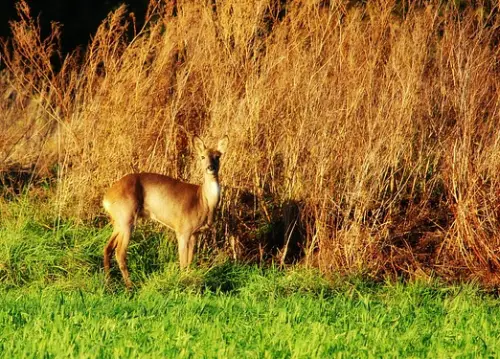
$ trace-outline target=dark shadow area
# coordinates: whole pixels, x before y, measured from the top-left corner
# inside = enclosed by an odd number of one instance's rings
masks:
[[[103,1],[99,0],[76,0],[72,1],[62,0],[28,0],[27,2],[31,9],[31,15],[35,18],[39,17],[43,38],[47,37],[51,30],[51,23],[55,22],[59,23],[63,26],[62,30],[61,47],[63,55],[73,51],[79,47],[85,47],[97,28],[110,12],[115,10],[122,4],[126,4],[129,12],[133,12],[137,30],[141,28],[143,24],[149,0],[107,0]],[[11,36],[9,22],[18,20],[15,5],[16,1],[2,1],[0,5],[0,37],[5,38]]]
[[[302,216],[303,203],[291,200],[280,202],[278,198],[269,192],[259,195],[246,190],[236,189],[229,189],[229,192],[234,192],[229,196],[234,196],[227,214],[228,218],[222,218],[217,222],[219,227],[217,232],[231,234],[228,242],[226,235],[221,235],[225,240],[226,249],[231,252],[234,259],[244,259],[250,262],[264,263],[274,261],[281,265],[299,262],[304,256],[305,227]]]
[[[7,200],[13,200],[32,187],[35,187],[47,189],[53,185],[56,179],[55,173],[48,173],[44,175],[39,172],[34,165],[28,166],[23,166],[18,164],[14,164],[4,169],[0,168],[0,195]]]

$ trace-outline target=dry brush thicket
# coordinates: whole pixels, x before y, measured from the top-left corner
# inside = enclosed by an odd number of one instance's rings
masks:
[[[55,214],[86,220],[102,215],[100,200],[105,188],[125,173],[137,171],[161,172],[190,181],[201,181],[191,155],[190,136],[197,134],[209,141],[227,133],[231,143],[222,164],[223,200],[214,244],[239,260],[272,258],[280,264],[295,260],[329,271],[373,275],[396,274],[416,277],[438,275],[448,278],[477,278],[490,283],[497,282],[500,268],[499,254],[500,104],[499,22],[496,8],[468,8],[463,11],[437,1],[407,9],[387,0],[358,5],[347,2],[251,0],[243,1],[179,1],[175,4],[151,1],[145,27],[137,30],[134,16],[121,7],[104,21],[85,50],[66,57],[54,71],[60,28],[55,24],[50,38],[41,39],[38,24],[23,1],[18,4],[21,20],[12,24],[13,35],[2,51],[0,138],[0,162],[4,174],[14,168],[34,168],[36,176],[51,176],[57,181],[47,200]]]

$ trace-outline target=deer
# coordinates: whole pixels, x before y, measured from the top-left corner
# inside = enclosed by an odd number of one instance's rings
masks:
[[[110,280],[110,262],[113,251],[125,284],[128,290],[132,289],[132,284],[127,266],[127,250],[137,218],[142,218],[154,220],[174,231],[178,244],[178,252],[181,271],[187,269],[192,262],[197,235],[202,230],[210,226],[214,223],[221,192],[219,181],[220,158],[226,151],[229,139],[226,135],[218,141],[216,149],[207,148],[204,143],[198,136],[194,136],[192,143],[200,162],[203,173],[203,183],[200,185],[184,182],[166,175],[155,173],[132,173],[126,175],[114,183],[105,194],[103,198],[103,206],[111,219],[113,231],[109,240],[104,249],[104,269],[107,284]]]

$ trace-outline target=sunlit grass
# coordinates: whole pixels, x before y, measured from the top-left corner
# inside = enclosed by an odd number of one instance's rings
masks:
[[[418,285],[389,285],[365,286],[353,283],[333,284],[313,291],[288,288],[290,272],[271,271],[250,267],[236,267],[227,269],[239,272],[236,285],[230,291],[208,290],[202,280],[197,284],[185,285],[186,278],[166,288],[153,288],[147,284],[132,294],[121,291],[110,293],[102,288],[99,275],[88,279],[91,283],[82,288],[62,289],[56,286],[23,288],[7,290],[2,286],[0,292],[2,307],[0,311],[0,344],[2,357],[80,357],[84,358],[123,357],[268,357],[325,358],[334,356],[349,357],[495,357],[500,344],[499,313],[500,309],[496,300],[471,286],[457,287]],[[162,276],[178,276],[173,273],[162,273]]]
[[[111,229],[98,230],[76,225],[61,225],[57,230],[32,222],[18,227],[5,225],[0,230],[0,356],[6,358],[29,358],[52,357],[56,358],[167,357],[222,358],[247,357],[255,358],[406,357],[496,357],[500,346],[500,308],[497,297],[472,284],[452,285],[432,281],[403,284],[399,282],[373,282],[366,278],[324,276],[316,270],[300,266],[281,269],[272,265],[248,265],[199,253],[195,265],[188,273],[179,271],[174,243],[138,230],[129,256],[132,277],[135,287],[131,293],[126,290],[118,270],[114,271],[111,286],[104,286],[101,252]]]

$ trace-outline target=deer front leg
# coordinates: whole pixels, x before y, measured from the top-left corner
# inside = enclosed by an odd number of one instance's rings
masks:
[[[189,266],[192,262],[196,241],[197,236],[193,234],[193,235],[190,236],[188,244],[188,252],[187,265]]]
[[[180,268],[184,269],[188,266],[189,250],[188,252],[189,244],[190,234],[179,234],[179,232],[176,236],[178,241],[178,248],[179,256]]]

